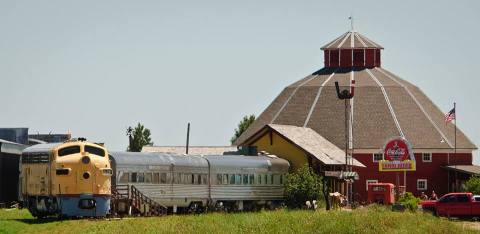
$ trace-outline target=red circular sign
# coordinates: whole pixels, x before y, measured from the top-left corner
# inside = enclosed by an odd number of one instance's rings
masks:
[[[384,152],[385,159],[389,161],[403,161],[408,159],[409,157],[409,150],[408,143],[403,139],[395,139],[388,142],[385,147]]]

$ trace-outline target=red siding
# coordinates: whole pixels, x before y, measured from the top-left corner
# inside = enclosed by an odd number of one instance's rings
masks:
[[[324,53],[324,65],[325,67],[329,67],[330,66],[329,61],[329,53],[330,55],[329,51],[330,52],[329,50],[325,50]]]
[[[381,60],[380,49],[376,49],[375,54],[376,52],[375,59],[375,66],[380,67],[381,65]]]
[[[339,65],[339,51],[337,50],[333,50],[331,51],[330,52],[330,67],[338,67]]]
[[[366,56],[365,63],[365,67],[374,67],[375,65],[375,61],[374,56],[375,58],[374,50],[372,49],[367,49],[366,51],[365,58]]]
[[[352,50],[348,50],[349,49],[345,50],[340,50],[340,66],[343,67],[351,67],[352,65]]]
[[[419,196],[422,191],[417,190],[417,179],[427,179],[427,187],[426,194],[430,195],[433,189],[440,196],[448,192],[448,171],[442,168],[447,165],[448,155],[447,153],[432,153],[432,162],[423,162],[421,154],[415,154],[416,162],[416,171],[406,173],[407,191]],[[365,168],[355,168],[353,169],[359,173],[359,180],[354,182],[354,194],[358,193],[357,197],[362,201],[367,200],[366,180],[378,180],[378,182],[383,182],[404,185],[404,177],[403,172],[379,172],[378,163],[373,161],[373,154],[356,154],[353,156],[367,167]],[[450,153],[450,165],[472,165],[472,154],[460,154],[460,153],[455,156]],[[453,172],[449,180],[453,182]]]
[[[357,49],[353,50],[353,66],[358,67],[363,67],[364,65],[364,50],[362,49]]]

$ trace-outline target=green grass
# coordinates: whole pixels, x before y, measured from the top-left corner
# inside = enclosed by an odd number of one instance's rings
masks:
[[[139,218],[130,218],[107,220],[90,220],[86,219],[74,220],[36,220],[25,210],[0,210],[0,233],[111,233],[240,233],[474,233],[475,231],[458,222],[448,220],[419,212],[415,213],[405,212],[406,213],[393,212],[382,207],[371,207],[350,211],[333,211],[327,212],[323,210],[318,211],[292,210],[265,211],[254,213],[237,213],[233,214],[215,213],[196,215],[175,215],[163,217]]]

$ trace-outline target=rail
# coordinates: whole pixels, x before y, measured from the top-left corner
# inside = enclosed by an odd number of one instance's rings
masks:
[[[112,196],[111,205],[111,215],[116,216],[132,215],[145,216],[159,216],[167,214],[167,207],[164,206],[150,198],[143,193],[137,188],[133,185],[115,185],[117,186],[112,186],[111,191]]]
[[[150,198],[144,194],[134,186],[130,184],[130,195],[132,202],[132,207],[135,208],[136,212],[137,213],[144,216],[156,216],[165,215],[167,212],[167,207],[164,206]]]

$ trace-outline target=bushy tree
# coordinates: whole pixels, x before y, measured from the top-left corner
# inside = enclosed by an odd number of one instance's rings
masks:
[[[233,145],[240,135],[254,122],[256,118],[255,115],[251,114],[253,115],[248,115],[243,117],[243,118],[238,125],[238,126],[235,130],[234,136],[230,139],[232,145]]]
[[[299,208],[305,205],[306,201],[310,201],[317,200],[316,202],[323,201],[322,184],[322,177],[318,175],[307,164],[300,168],[296,171],[288,174],[286,178],[285,185],[285,192],[286,202],[289,207],[294,208]]]
[[[475,176],[477,175],[473,176],[466,182],[465,186],[465,190],[466,192],[470,192],[474,194],[480,194],[480,176]]]
[[[129,145],[127,149],[127,151],[134,152],[140,152],[145,145],[153,145],[153,141],[152,143],[151,140],[150,136],[151,134],[149,129],[144,127],[142,124],[138,123],[136,127],[132,128],[131,126],[127,128],[127,135],[129,138]]]
[[[407,192],[401,196],[400,197],[398,201],[398,203],[402,204],[403,206],[413,212],[417,210],[418,203],[422,200],[421,199],[416,197],[410,192]]]

